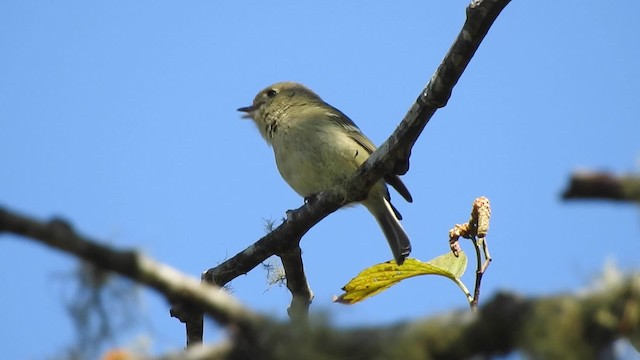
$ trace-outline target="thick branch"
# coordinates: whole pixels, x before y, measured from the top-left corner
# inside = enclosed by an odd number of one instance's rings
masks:
[[[467,312],[418,323],[412,323],[389,328],[340,331],[314,327],[308,329],[285,326],[249,312],[224,292],[212,287],[202,286],[196,280],[132,251],[117,251],[77,234],[65,223],[59,220],[43,223],[0,208],[0,231],[25,236],[88,261],[103,268],[117,272],[155,289],[169,298],[188,299],[222,322],[236,325],[243,333],[256,334],[256,338],[248,340],[246,336],[233,337],[233,347],[227,348],[231,358],[261,357],[267,359],[294,358],[308,358],[308,354],[325,355],[335,357],[356,356],[360,358],[467,358],[478,354],[487,356],[522,349],[543,358],[586,358],[603,350],[619,337],[627,337],[638,346],[640,329],[640,275],[635,275],[601,285],[599,290],[577,296],[563,295],[539,299],[525,299],[509,294],[500,294],[481,308],[478,316],[472,316]]]
[[[482,306],[477,316],[462,312],[433,319],[409,326],[403,334],[405,339],[398,343],[391,358],[418,359],[459,359],[477,357],[485,358],[521,349],[535,358],[554,359],[586,359],[602,352],[617,339],[624,337],[637,342],[640,338],[640,273],[626,278],[610,283],[595,291],[573,295],[558,295],[541,298],[524,298],[515,294],[499,293]]]
[[[170,301],[177,299],[197,303],[199,308],[223,324],[233,324],[243,329],[254,329],[263,321],[261,317],[248,310],[234,298],[218,287],[207,285],[202,285],[193,278],[183,274],[172,268],[132,250],[116,250],[91,239],[78,234],[64,221],[57,219],[48,222],[43,222],[0,208],[0,233],[6,232],[26,237],[75,256],[103,269],[113,271],[138,282],[146,285],[158,291]]]
[[[602,284],[599,289],[573,295],[566,294],[535,298],[525,298],[516,294],[504,292],[496,295],[482,306],[476,314],[463,311],[386,327],[347,329],[329,328],[316,324],[308,328],[271,327],[259,349],[252,349],[263,359],[401,359],[407,360],[488,358],[516,351],[522,351],[534,358],[549,359],[591,359],[607,350],[616,339],[627,338],[635,347],[640,347],[640,273],[626,277],[620,277]],[[234,343],[227,358],[247,358],[246,349],[240,349]]]

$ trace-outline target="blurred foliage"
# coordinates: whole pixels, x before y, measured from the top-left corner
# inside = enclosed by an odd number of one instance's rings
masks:
[[[77,268],[68,273],[56,275],[63,284],[62,302],[72,322],[76,334],[74,342],[53,359],[78,360],[98,358],[98,354],[107,346],[115,343],[117,335],[132,328],[141,322],[139,297],[137,285],[127,279],[102,270],[86,262],[80,262]]]

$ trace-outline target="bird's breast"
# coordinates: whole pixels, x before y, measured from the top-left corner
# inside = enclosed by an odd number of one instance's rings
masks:
[[[303,126],[291,126],[286,128],[280,127],[272,140],[277,166],[281,175],[290,186],[301,196],[306,197],[316,194],[333,186],[350,176],[368,157],[368,153],[345,132],[336,127],[313,124],[307,124]]]

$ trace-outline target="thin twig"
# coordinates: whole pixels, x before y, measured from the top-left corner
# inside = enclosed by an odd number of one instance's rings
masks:
[[[477,265],[473,299],[470,304],[471,310],[476,311],[478,307],[480,295],[481,284],[484,273],[488,266],[491,261],[491,257],[486,257],[488,254],[488,250],[484,251],[480,248],[487,249],[486,247],[481,244],[486,244],[483,239],[479,239],[475,236],[470,240],[472,240],[476,254]],[[484,252],[485,258],[484,262],[482,259],[482,255]]]
[[[472,311],[476,311],[478,307],[482,278],[492,259],[491,258],[486,240],[486,236],[489,229],[489,223],[491,215],[490,202],[486,197],[479,197],[474,200],[472,207],[471,216],[468,222],[464,224],[455,224],[453,228],[449,231],[449,242],[451,250],[456,257],[461,251],[459,243],[460,236],[471,240],[473,244],[476,257],[476,275],[473,298],[469,298],[469,304]]]
[[[485,197],[478,197],[473,203],[471,219],[469,223],[472,230],[469,237],[472,241],[476,255],[476,275],[473,300],[470,304],[472,310],[476,312],[479,303],[481,284],[483,275],[492,260],[489,254],[488,246],[486,242],[486,236],[488,232],[491,214],[490,201]],[[485,260],[481,260],[484,254]]]

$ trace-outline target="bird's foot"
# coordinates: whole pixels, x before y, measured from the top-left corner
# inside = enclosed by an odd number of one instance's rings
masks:
[[[307,204],[311,204],[317,200],[317,195],[319,194],[312,194],[312,195],[305,197],[304,198],[304,203]]]

